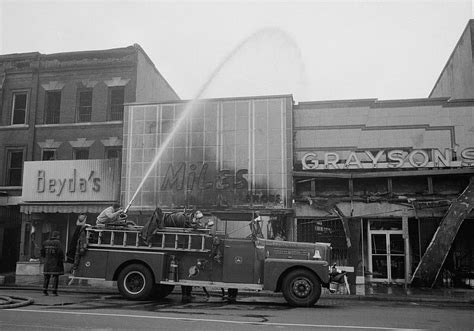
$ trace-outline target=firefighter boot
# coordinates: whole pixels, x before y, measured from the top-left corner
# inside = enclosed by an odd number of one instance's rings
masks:
[[[44,275],[43,291],[43,295],[48,296],[48,292],[47,290],[49,286],[50,278],[52,276],[48,275]]]
[[[52,294],[53,296],[57,296],[58,295],[57,293],[59,282],[59,275],[53,275],[53,289]]]

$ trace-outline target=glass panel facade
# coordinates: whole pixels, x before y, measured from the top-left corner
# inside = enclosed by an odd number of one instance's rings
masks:
[[[288,122],[287,112],[291,112],[291,98],[280,97],[273,99],[248,99],[204,100],[187,104],[183,103],[139,106],[127,106],[124,124],[124,156],[125,170],[122,174],[122,198],[127,204],[140,186],[132,205],[132,209],[150,209],[157,206],[173,208],[191,208],[196,207],[213,209],[247,207],[251,205],[260,208],[286,208],[290,194],[288,166],[291,162],[292,153],[287,133],[292,124]]]

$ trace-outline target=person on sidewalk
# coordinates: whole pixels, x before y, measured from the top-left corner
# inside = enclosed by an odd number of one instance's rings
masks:
[[[52,294],[55,296],[59,295],[57,293],[59,282],[59,275],[64,275],[64,267],[63,263],[64,259],[64,252],[61,243],[59,239],[59,231],[53,231],[50,239],[45,241],[42,246],[41,251],[41,256],[44,260],[44,275],[43,294],[47,296],[48,294],[48,289],[51,277],[53,278]]]
[[[104,227],[106,225],[123,225],[124,222],[120,220],[120,215],[123,211],[118,203],[114,203],[113,205],[108,207],[105,209],[97,216],[96,225],[100,227]]]

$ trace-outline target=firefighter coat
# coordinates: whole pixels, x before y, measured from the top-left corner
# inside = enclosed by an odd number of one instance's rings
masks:
[[[56,275],[60,275],[64,274],[64,267],[63,263],[64,259],[64,252],[62,248],[61,243],[59,240],[59,236],[54,232],[50,239],[45,241],[42,246],[41,251],[41,256],[44,260],[44,269],[43,273],[46,274]]]

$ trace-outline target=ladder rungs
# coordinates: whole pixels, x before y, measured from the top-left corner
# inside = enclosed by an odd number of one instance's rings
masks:
[[[159,241],[151,242],[146,245],[140,245],[140,232],[136,231],[111,229],[104,229],[93,229],[87,230],[87,239],[90,246],[99,247],[112,247],[119,246],[133,248],[131,247],[142,248],[146,247],[154,249],[161,249],[169,251],[182,251],[207,252],[211,250],[205,248],[207,234],[200,233],[180,232],[159,232],[154,235],[162,235]],[[197,239],[193,240],[193,237],[200,237],[200,243]],[[92,236],[93,233],[97,233],[97,236]],[[120,239],[120,235],[124,236]]]

